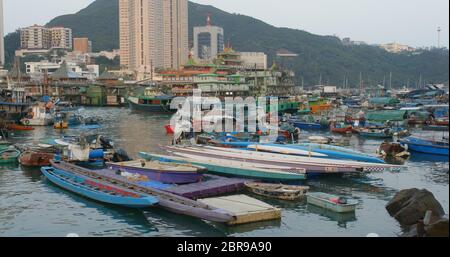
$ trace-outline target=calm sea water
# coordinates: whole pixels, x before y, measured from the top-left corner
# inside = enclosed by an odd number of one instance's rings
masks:
[[[0,236],[43,236],[58,237],[73,233],[83,236],[117,236],[121,237],[140,236],[242,236],[246,237],[261,236],[364,236],[370,233],[376,233],[382,236],[397,236],[402,230],[395,220],[389,216],[385,208],[386,203],[401,189],[414,188],[426,188],[434,194],[448,214],[449,208],[449,169],[447,160],[425,156],[417,156],[404,163],[408,168],[400,172],[375,173],[356,177],[328,177],[308,181],[314,190],[348,195],[358,200],[359,204],[355,214],[342,215],[309,206],[304,202],[287,202],[252,196],[282,209],[282,221],[256,223],[233,227],[222,226],[156,209],[145,210],[150,219],[145,218],[143,211],[104,205],[81,197],[61,189],[47,181],[38,170],[30,170],[15,166],[0,166]],[[125,149],[133,157],[137,157],[138,151],[158,151],[158,145],[170,143],[170,139],[165,134],[163,126],[168,123],[169,116],[151,116],[132,112],[126,108],[86,108],[83,114],[101,117],[104,126],[99,132],[112,138],[117,145]],[[11,141],[18,143],[36,142],[59,135],[53,128],[38,128],[34,131],[11,134]],[[381,142],[374,140],[363,140],[354,135],[351,141],[351,148],[373,154]],[[81,132],[75,130],[67,130],[65,135],[76,135]],[[438,136],[442,136],[442,132],[436,132]]]

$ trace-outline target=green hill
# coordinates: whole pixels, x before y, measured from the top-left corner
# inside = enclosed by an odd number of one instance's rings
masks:
[[[361,72],[366,84],[375,85],[389,80],[389,73],[393,72],[393,85],[403,86],[409,81],[411,86],[417,85],[421,73],[424,83],[448,83],[449,53],[446,49],[423,50],[421,54],[392,54],[373,46],[344,46],[338,38],[331,36],[319,36],[300,30],[285,28],[278,28],[248,16],[227,13],[212,6],[189,3],[190,42],[192,42],[192,26],[205,25],[205,17],[208,12],[212,15],[213,23],[225,29],[225,37],[237,51],[261,51],[268,54],[270,63],[274,60],[276,51],[280,49],[286,49],[300,55],[296,59],[287,64],[295,70],[299,81],[302,77],[306,85],[318,84],[320,76],[324,83],[342,85],[345,75],[349,78],[350,85],[358,85]],[[93,42],[94,51],[115,49],[119,47],[118,14],[118,0],[97,0],[86,8],[73,15],[66,15],[55,18],[46,25],[53,26],[64,26],[72,28],[75,36],[85,36],[90,38]],[[7,43],[18,38],[13,36]]]

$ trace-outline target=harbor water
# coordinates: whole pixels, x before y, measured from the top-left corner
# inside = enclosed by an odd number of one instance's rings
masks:
[[[325,236],[364,237],[370,233],[375,233],[381,236],[391,237],[401,234],[403,228],[386,212],[385,205],[399,190],[413,188],[426,189],[432,192],[448,214],[449,210],[449,169],[447,157],[440,158],[414,154],[405,164],[406,168],[399,172],[387,172],[348,177],[339,177],[335,176],[315,178],[307,181],[314,191],[318,191],[348,196],[360,201],[355,214],[338,214],[307,205],[306,201],[292,202],[274,200],[250,194],[249,195],[282,209],[282,220],[229,227],[171,213],[155,208],[140,210],[120,208],[95,202],[61,189],[44,178],[38,169],[23,169],[18,165],[0,166],[0,236],[38,236],[63,237],[70,233],[74,233],[80,236],[116,236],[120,237],[139,236],[159,237],[174,236],[242,236],[246,237],[275,236]],[[168,145],[172,139],[165,134],[164,126],[169,120],[170,116],[153,116],[146,114],[134,113],[127,108],[88,108],[83,111],[83,116],[95,116],[101,118],[102,128],[96,132],[112,139],[117,146],[127,151],[131,157],[137,158],[138,151],[160,152],[159,145]],[[35,131],[10,133],[10,140],[14,143],[25,143],[36,142],[57,136],[61,133],[50,127],[37,127]],[[355,135],[350,140],[351,148],[368,153],[374,154],[381,140],[362,139]],[[66,135],[79,135],[81,131],[69,130],[62,132]],[[442,136],[442,132],[426,132],[435,134]]]

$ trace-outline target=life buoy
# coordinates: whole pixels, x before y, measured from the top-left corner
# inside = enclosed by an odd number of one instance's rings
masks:
[[[30,120],[26,119],[24,122],[25,125],[30,125]]]

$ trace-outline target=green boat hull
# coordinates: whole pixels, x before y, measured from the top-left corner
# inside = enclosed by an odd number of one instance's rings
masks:
[[[206,168],[209,172],[220,175],[238,177],[244,178],[264,180],[271,181],[297,181],[306,179],[306,174],[284,173],[273,173],[255,170],[243,169],[245,168],[227,167],[214,165],[197,162],[188,162],[191,164],[201,166]],[[186,161],[171,160],[155,157],[150,154],[141,152],[139,156],[144,159],[149,160],[168,161],[176,163],[180,163],[184,164],[189,163]]]

